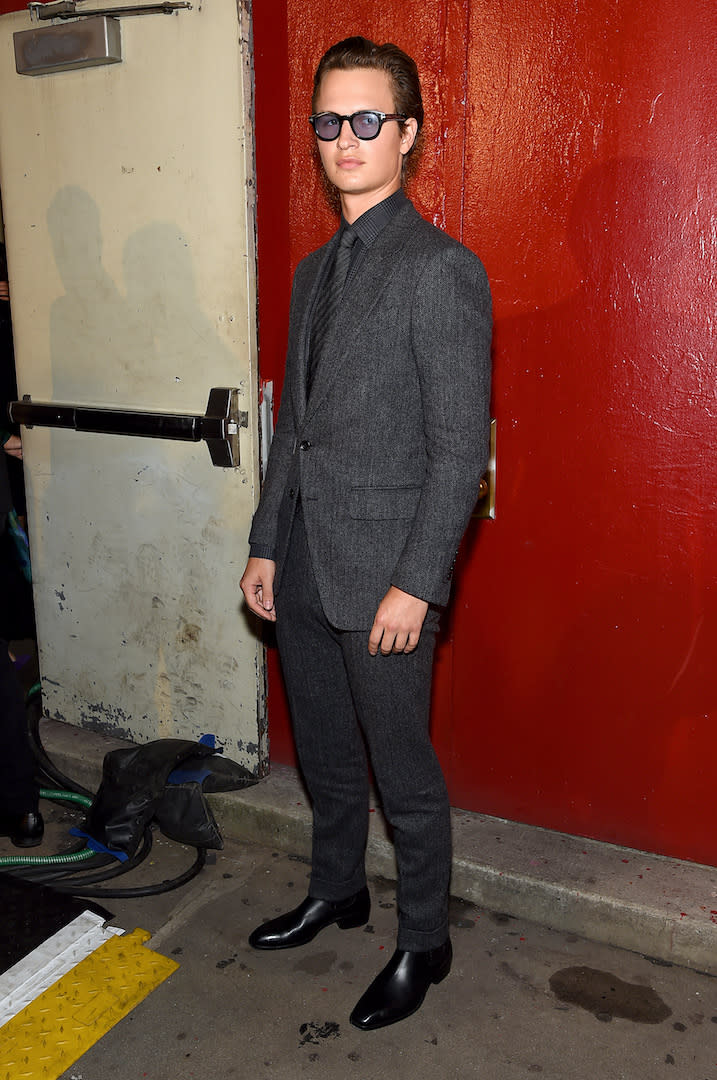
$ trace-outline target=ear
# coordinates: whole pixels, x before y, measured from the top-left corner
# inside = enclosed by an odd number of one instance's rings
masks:
[[[404,156],[410,151],[414,144],[417,136],[418,128],[418,124],[416,118],[408,118],[403,125],[401,139],[400,151]]]

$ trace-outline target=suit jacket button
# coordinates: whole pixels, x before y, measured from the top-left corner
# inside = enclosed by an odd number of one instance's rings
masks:
[[[290,498],[294,498],[294,496],[295,492],[293,488],[290,488],[288,494]]]
[[[305,451],[311,448],[312,443],[308,440],[304,440],[300,443],[299,448],[300,450]]]

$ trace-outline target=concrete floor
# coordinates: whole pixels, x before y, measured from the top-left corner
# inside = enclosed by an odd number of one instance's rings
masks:
[[[540,1074],[550,1080],[717,1080],[717,978],[693,968],[717,969],[712,908],[717,907],[716,870],[667,860],[657,876],[657,857],[650,856],[651,887],[635,898],[632,870],[624,883],[612,863],[623,869],[634,853],[505,823],[458,814],[454,873],[462,893],[452,904],[453,973],[430,991],[420,1012],[397,1025],[365,1034],[348,1024],[350,1009],[394,950],[395,887],[387,877],[371,879],[373,909],[368,927],[346,931],[331,926],[306,947],[272,954],[250,950],[246,938],[257,924],[296,905],[306,893],[309,817],[296,798],[295,783],[278,773],[271,784],[212,798],[225,836],[224,851],[213,853],[201,874],[181,889],[150,898],[103,900],[116,924],[129,932],[138,926],[153,934],[149,947],[178,961],[178,969],[61,1076],[61,1080],[215,1080],[221,1078],[292,1080],[301,1076],[363,1080],[517,1080]],[[110,740],[46,721],[42,731],[53,760],[95,791]],[[151,855],[140,867],[112,883],[124,888],[172,878],[191,864],[195,853],[156,834]],[[66,830],[82,816],[71,808],[42,803],[48,822],[45,844],[35,853],[52,854],[73,843]],[[368,863],[387,875],[391,865],[379,836]],[[595,938],[638,946],[662,961],[598,942]],[[665,961],[677,955],[686,957],[693,970]],[[591,872],[572,865],[588,852]],[[529,920],[531,916],[563,927],[558,931]],[[18,852],[0,838],[0,855]],[[511,915],[487,908],[510,903]],[[485,855],[492,837],[500,855]],[[469,854],[478,845],[482,861]],[[593,941],[573,931],[584,928]]]
[[[539,1074],[551,1080],[678,1080],[714,1080],[717,1075],[717,979],[705,975],[478,908],[460,899],[452,905],[454,968],[448,979],[430,990],[422,1010],[400,1024],[365,1034],[348,1024],[350,1009],[393,950],[395,922],[394,884],[382,878],[371,882],[373,909],[368,927],[346,931],[331,926],[307,947],[271,954],[250,950],[246,938],[255,925],[298,903],[305,894],[308,866],[304,858],[231,839],[195,880],[182,889],[152,898],[104,901],[114,915],[112,923],[129,931],[140,926],[154,935],[148,946],[177,960],[181,967],[65,1072],[62,1080],[215,1080],[220,1077],[294,1080],[298,1077],[433,1080],[517,1080]],[[192,861],[193,852],[156,835],[150,859],[115,884],[125,886],[173,877]],[[48,847],[58,850],[73,812],[49,809]],[[0,840],[0,854],[15,850]]]

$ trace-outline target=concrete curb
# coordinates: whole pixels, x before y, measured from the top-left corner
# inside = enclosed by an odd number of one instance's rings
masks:
[[[454,852],[452,894],[485,908],[637,952],[663,962],[675,963],[717,976],[717,869],[455,809],[453,813]],[[243,791],[210,796],[210,802],[224,836],[309,857],[311,848],[311,818],[308,798],[295,770],[277,765],[267,779]],[[99,786],[103,758],[109,750],[130,745],[124,741],[92,733],[54,720],[41,721],[41,736],[48,755],[58,768],[93,791]],[[371,806],[367,866],[369,874],[393,879],[396,875],[394,852],[379,807]]]

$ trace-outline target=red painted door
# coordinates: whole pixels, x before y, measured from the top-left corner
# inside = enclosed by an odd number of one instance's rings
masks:
[[[717,549],[714,362],[715,74],[703,43],[716,40],[714,4],[632,1],[591,4],[587,15],[559,3],[545,5],[540,17],[517,2],[502,6],[500,21],[489,14],[494,5],[471,4],[468,41],[468,123],[464,177],[464,240],[486,257],[496,302],[495,411],[499,421],[499,516],[466,555],[453,621],[452,708],[447,756],[454,800],[491,813],[715,864],[717,848],[713,825]]]
[[[335,224],[322,192],[306,119],[313,70],[323,48],[351,32],[396,42],[417,58],[423,79],[427,117],[422,165],[410,191],[422,211],[482,255],[496,301],[494,413],[498,420],[498,518],[470,527],[438,658],[433,729],[455,805],[702,861],[717,863],[713,820],[717,555],[714,332],[715,214],[714,118],[717,95],[711,52],[717,21],[712,0],[599,0],[589,5],[483,0],[387,0],[378,14],[369,0],[318,0],[312,6],[290,1],[256,8],[257,104],[274,94],[271,126],[258,124],[259,280],[281,273],[328,236]],[[276,666],[269,684],[274,760],[290,759],[291,745]],[[288,236],[262,233],[263,192],[289,195]],[[264,377],[281,378],[280,319],[263,317]],[[288,101],[290,126],[278,150],[270,138],[284,95]],[[287,39],[276,38],[287,6]]]

